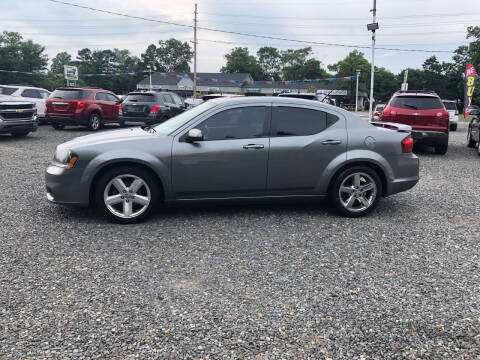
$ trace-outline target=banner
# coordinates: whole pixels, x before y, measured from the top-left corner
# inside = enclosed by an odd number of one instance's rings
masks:
[[[64,65],[64,76],[66,80],[70,80],[77,81],[78,79],[78,68],[74,66]]]
[[[464,103],[464,115],[465,119],[469,116],[471,103],[473,94],[475,88],[476,80],[476,76],[477,74],[475,69],[472,63],[468,64],[465,72]]]

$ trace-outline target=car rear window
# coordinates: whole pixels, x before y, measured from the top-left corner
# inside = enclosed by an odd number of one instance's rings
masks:
[[[10,95],[14,93],[18,88],[10,87],[0,87],[0,94],[6,95]]]
[[[434,109],[442,109],[443,105],[440,99],[435,97],[410,96],[397,96],[392,99],[390,106],[400,108],[419,110]]]
[[[454,102],[443,102],[444,105],[447,110],[457,110],[456,103]]]
[[[125,102],[155,102],[155,98],[153,94],[131,94],[126,97]]]
[[[70,90],[64,89],[57,89],[51,94],[50,98],[55,99],[63,99],[70,100],[85,99],[90,95],[90,91],[86,90],[82,90],[74,89]]]

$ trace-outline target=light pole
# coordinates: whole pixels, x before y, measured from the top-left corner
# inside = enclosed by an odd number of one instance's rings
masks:
[[[147,65],[147,68],[149,72],[149,91],[152,91],[152,79],[151,75],[152,71],[150,70],[152,70],[151,65]]]
[[[370,91],[369,112],[369,119],[373,118],[372,117],[372,109],[374,99],[373,95],[374,87],[374,64],[375,42],[375,32],[379,27],[378,23],[376,21],[376,0],[373,0],[373,9],[371,10],[373,15],[373,21],[371,24],[367,24],[367,29],[372,32],[372,44],[371,53],[372,51],[371,58],[371,78]]]
[[[195,2],[194,21],[194,64],[193,85],[193,96],[194,100],[196,98],[197,82],[197,31],[197,16],[198,12],[197,9],[197,5]]]
[[[355,108],[355,112],[358,112],[358,98],[359,80],[359,76],[361,71],[362,70],[358,69],[356,71],[356,93]]]

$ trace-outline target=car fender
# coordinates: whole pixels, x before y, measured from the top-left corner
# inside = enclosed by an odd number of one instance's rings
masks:
[[[91,104],[87,109],[87,117],[88,119],[93,112],[98,112],[102,118],[103,120],[104,116],[104,113],[102,109],[99,105],[95,104]]]
[[[131,149],[118,149],[99,154],[91,160],[85,168],[81,180],[81,188],[90,189],[92,182],[98,173],[108,166],[116,163],[120,164],[125,162],[134,163],[145,166],[152,170],[157,175],[161,182],[164,190],[165,200],[168,200],[171,196],[172,192],[171,191],[170,172],[168,164],[157,157],[147,152],[137,150],[132,152]]]

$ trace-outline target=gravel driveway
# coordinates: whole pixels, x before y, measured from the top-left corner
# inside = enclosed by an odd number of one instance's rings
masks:
[[[82,129],[59,131],[44,126],[24,140],[0,135],[0,359],[70,358],[148,359],[152,358],[355,359],[415,358],[476,359],[480,358],[480,193],[478,186],[480,159],[473,150],[465,146],[465,127],[451,134],[449,152],[445,157],[421,150],[421,181],[413,190],[384,199],[372,216],[360,219],[341,218],[332,214],[326,204],[290,204],[181,207],[162,212],[140,225],[124,226],[111,224],[86,209],[65,208],[48,204],[45,198],[43,172],[56,144],[85,133]]]

